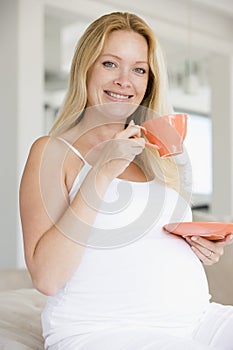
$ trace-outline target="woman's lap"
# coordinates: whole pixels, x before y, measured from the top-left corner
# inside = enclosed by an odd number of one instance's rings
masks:
[[[99,334],[91,335],[85,342],[77,336],[75,336],[65,339],[56,346],[50,348],[49,350],[206,350],[210,347],[202,345],[198,342],[183,338],[179,338],[156,329],[152,331],[135,329],[117,329],[113,331],[101,332]]]
[[[203,344],[211,346],[215,346],[217,348],[225,350],[233,350],[233,306],[227,306],[215,303],[211,303],[208,310],[202,320],[194,335],[194,339],[196,339]]]
[[[65,339],[47,350],[209,350],[233,350],[233,306],[224,306],[212,303],[192,336],[181,337],[180,334],[176,336],[163,329],[155,328],[119,328],[93,333],[89,336],[73,336]]]

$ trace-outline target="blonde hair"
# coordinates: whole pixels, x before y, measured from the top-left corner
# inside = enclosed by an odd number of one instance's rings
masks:
[[[78,123],[87,104],[87,75],[89,70],[100,55],[107,37],[112,32],[118,30],[124,30],[133,31],[143,36],[146,40],[148,45],[149,75],[147,89],[141,105],[161,115],[171,113],[172,108],[168,101],[168,83],[166,67],[161,49],[159,43],[152,30],[145,21],[135,14],[119,12],[115,12],[101,16],[90,24],[80,39],[77,45],[72,62],[68,91],[57,120],[50,131],[50,135],[58,136],[68,130]],[[170,159],[160,159],[156,150],[148,155],[139,156],[140,162],[143,163],[145,170],[151,171],[158,177],[158,173],[155,169],[154,163],[159,162],[162,170],[162,180],[172,187],[177,188],[177,176],[175,176],[177,165]],[[148,119],[148,113],[145,113],[143,119]]]

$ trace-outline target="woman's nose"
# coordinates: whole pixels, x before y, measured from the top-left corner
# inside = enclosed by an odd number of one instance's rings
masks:
[[[114,80],[114,84],[115,84],[122,87],[131,87],[132,85],[130,78],[130,74],[127,72],[120,72],[116,78]]]

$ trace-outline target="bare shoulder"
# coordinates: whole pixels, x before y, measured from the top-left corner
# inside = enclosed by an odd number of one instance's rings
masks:
[[[38,155],[44,152],[44,151],[48,151],[48,152],[53,150],[56,148],[58,151],[59,149],[61,150],[65,148],[64,146],[65,146],[63,142],[57,138],[56,137],[48,136],[43,136],[41,137],[40,137],[34,141],[30,149],[30,154],[33,154]]]
[[[40,176],[44,174],[47,177],[53,177],[59,173],[66,185],[67,191],[69,192],[76,177],[83,165],[83,160],[78,157],[74,152],[68,145],[67,143],[56,137],[50,136],[43,136],[39,138],[32,144],[25,169],[26,173],[28,171],[37,173],[40,172]]]
[[[50,136],[42,136],[34,141],[30,149],[29,154],[29,158],[36,159],[41,158],[45,159],[49,158],[52,162],[57,162],[59,159],[64,165],[64,161],[68,158],[68,159],[72,158],[72,161],[76,160],[78,164],[82,163],[81,159],[77,157],[67,144],[60,139],[56,137]]]
[[[53,139],[55,139],[51,136],[47,136],[46,134],[46,136],[42,136],[36,139],[33,143],[31,147],[31,149],[35,149],[37,148],[44,147],[47,143]]]
[[[32,171],[38,169],[38,167],[40,167],[42,160],[45,160],[45,158],[50,159],[50,161],[53,161],[54,157],[52,156],[55,154],[59,155],[59,148],[62,146],[59,146],[59,142],[55,138],[48,136],[42,136],[34,141],[30,148],[29,153],[24,170],[24,173],[28,171],[28,170]]]

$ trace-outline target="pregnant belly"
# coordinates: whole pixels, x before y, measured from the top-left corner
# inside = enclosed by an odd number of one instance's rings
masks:
[[[206,276],[202,265],[185,241],[177,237],[162,239],[147,239],[122,248],[105,251],[91,250],[87,251],[78,270],[66,287],[66,292],[69,296],[71,308],[77,310],[80,317],[88,317],[98,320],[116,320],[127,323],[140,323],[153,325],[170,322],[171,326],[181,323],[195,322],[208,304],[210,298]]]

